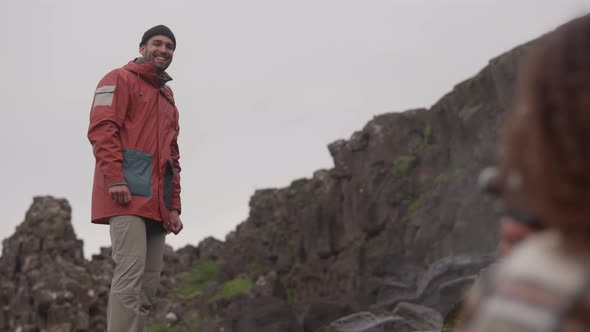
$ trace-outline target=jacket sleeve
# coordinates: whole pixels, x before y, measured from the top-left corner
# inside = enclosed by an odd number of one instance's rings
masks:
[[[121,127],[126,116],[129,100],[129,93],[127,85],[120,76],[118,70],[114,70],[105,76],[99,83],[95,92],[93,103],[90,114],[90,123],[88,131],[88,138],[93,147],[93,152],[97,163],[97,167],[101,170],[105,177],[105,182],[109,185],[118,182],[124,182],[125,180],[122,169],[123,164],[122,149],[119,133]]]
[[[172,185],[172,192],[171,209],[177,209],[181,214],[181,206],[180,191],[181,193],[180,178],[181,167],[179,162],[180,156],[179,149],[177,140],[180,128],[179,129],[178,120],[176,121],[176,133],[174,138],[171,143],[170,149],[172,162],[173,163],[174,173]],[[178,112],[177,114],[177,119],[178,119]]]

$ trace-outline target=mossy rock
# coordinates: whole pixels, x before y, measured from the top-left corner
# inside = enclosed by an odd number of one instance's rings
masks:
[[[177,332],[177,329],[174,327],[172,327],[167,324],[163,323],[158,323],[160,324],[156,324],[149,327],[147,331],[150,332]]]
[[[220,289],[213,298],[215,299],[226,298],[230,298],[239,293],[244,293],[248,291],[253,287],[254,283],[251,278],[237,277],[223,284]]]
[[[416,156],[412,155],[403,155],[396,159],[393,163],[393,171],[394,175],[399,176],[405,176],[414,165],[416,160]]]
[[[187,299],[194,298],[200,295],[204,287],[208,282],[216,280],[218,276],[219,272],[219,264],[215,261],[201,261],[196,264],[196,272],[188,276],[183,285],[178,288],[177,294],[180,298]]]

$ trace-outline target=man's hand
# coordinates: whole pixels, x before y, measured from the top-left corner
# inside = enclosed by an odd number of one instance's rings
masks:
[[[132,198],[127,185],[116,185],[108,188],[108,193],[112,200],[121,205],[126,205],[130,202]]]
[[[183,224],[181,220],[180,219],[179,214],[177,210],[171,210],[170,213],[169,226],[168,231],[173,233],[177,236],[183,228]]]

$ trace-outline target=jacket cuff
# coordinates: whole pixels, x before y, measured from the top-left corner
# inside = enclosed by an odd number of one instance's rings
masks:
[[[128,185],[126,181],[117,181],[112,183],[107,186],[107,189],[112,187],[115,186],[123,185],[127,186]]]

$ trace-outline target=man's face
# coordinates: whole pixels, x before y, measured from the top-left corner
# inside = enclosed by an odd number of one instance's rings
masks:
[[[510,253],[512,249],[534,232],[531,228],[524,225],[520,223],[512,218],[508,216],[503,216],[500,221],[500,240],[498,246],[498,254],[503,257]]]
[[[169,38],[165,36],[161,35],[157,35],[152,37],[144,44],[140,46],[139,50],[140,54],[144,57],[146,61],[153,61],[158,70],[162,71],[166,70],[171,63],[173,58],[174,49],[174,45],[173,41]]]

